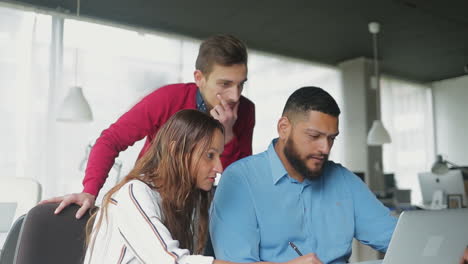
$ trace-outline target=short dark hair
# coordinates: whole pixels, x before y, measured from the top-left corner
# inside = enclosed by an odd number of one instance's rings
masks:
[[[231,35],[216,35],[211,37],[210,37],[201,43],[195,65],[197,70],[200,70],[202,73],[207,74],[211,73],[214,63],[224,66],[231,66],[237,64],[243,64],[247,66],[247,62],[248,56],[246,47],[242,41]]]
[[[318,111],[336,117],[341,113],[338,105],[332,96],[327,92],[321,88],[317,87],[310,86],[300,88],[291,94],[287,101],[283,111],[282,115],[291,118],[299,113],[305,114],[309,111]]]

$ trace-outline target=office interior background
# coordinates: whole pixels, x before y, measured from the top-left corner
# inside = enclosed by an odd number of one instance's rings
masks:
[[[417,173],[429,171],[438,153],[458,165],[468,165],[467,140],[468,119],[464,116],[468,99],[468,18],[465,13],[468,8],[466,1],[452,1],[446,4],[435,1],[329,1],[325,3],[294,1],[288,4],[265,1],[241,1],[221,7],[220,3],[208,1],[177,1],[169,3],[162,1],[81,1],[81,13],[77,16],[77,1],[25,0],[21,1],[0,1],[0,112],[1,124],[0,177],[20,177],[33,178],[41,184],[43,198],[81,191],[87,151],[99,134],[141,98],[164,84],[193,81],[194,64],[200,40],[215,33],[231,33],[243,40],[249,48],[249,77],[242,94],[256,103],[256,123],[253,142],[254,153],[262,152],[276,135],[276,125],[287,97],[301,86],[319,86],[331,93],[337,100],[342,110],[339,136],[332,151],[331,159],[354,171],[364,173],[366,181],[375,192],[385,191],[384,173],[393,173],[397,188],[411,190],[412,204],[421,203]],[[367,28],[371,21],[381,22],[378,45],[381,70],[380,105],[382,121],[393,141],[380,147],[366,145],[367,132],[376,116],[375,91],[372,86],[372,37]],[[92,110],[93,120],[89,122],[58,122],[61,105],[72,86],[80,86]],[[112,170],[104,191],[132,168],[142,145],[141,140],[118,157],[122,167]]]

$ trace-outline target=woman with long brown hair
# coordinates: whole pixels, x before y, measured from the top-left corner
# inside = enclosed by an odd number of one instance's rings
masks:
[[[179,263],[216,264],[231,263],[200,255],[191,255],[190,252],[201,254],[207,239],[208,229],[208,210],[211,199],[210,192],[217,174],[222,172],[220,156],[224,148],[223,126],[213,118],[197,110],[181,110],[171,117],[158,133],[150,149],[137,163],[126,177],[105,195],[101,208],[93,216],[88,224],[94,222],[94,226],[88,229],[87,237],[88,247],[84,263]],[[310,255],[295,259],[291,263],[312,263]]]

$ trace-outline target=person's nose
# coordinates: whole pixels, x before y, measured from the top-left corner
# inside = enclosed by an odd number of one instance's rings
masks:
[[[333,146],[333,141],[327,137],[322,137],[319,141],[319,150],[321,154],[325,155],[329,155],[331,150],[332,144]]]
[[[223,166],[220,158],[218,158],[216,162],[214,168],[213,166],[213,171],[215,171],[217,173],[222,173],[223,171]]]
[[[229,103],[237,103],[239,100],[241,95],[242,89],[242,87],[237,86],[233,86],[225,93],[225,97],[224,99]]]

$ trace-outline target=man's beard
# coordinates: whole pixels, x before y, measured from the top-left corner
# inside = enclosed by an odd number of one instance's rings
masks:
[[[286,158],[294,169],[301,175],[306,179],[313,180],[318,180],[321,175],[323,170],[323,166],[317,171],[313,171],[308,168],[306,164],[306,161],[313,158],[313,155],[309,155],[303,159],[300,158],[300,156],[295,147],[294,142],[291,138],[288,138],[285,145],[283,152]],[[324,164],[328,159],[328,155],[324,155]]]

